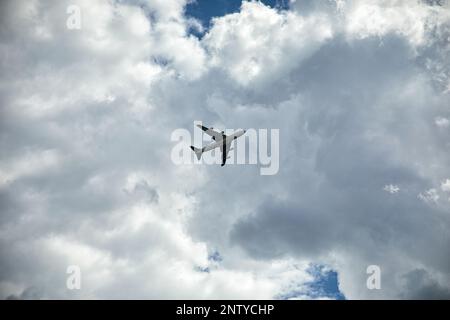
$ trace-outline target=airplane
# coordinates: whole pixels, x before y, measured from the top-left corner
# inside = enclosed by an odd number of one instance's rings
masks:
[[[219,147],[222,153],[222,162],[221,166],[225,166],[226,160],[230,157],[227,157],[229,151],[232,150],[231,143],[236,139],[244,134],[245,134],[246,130],[240,129],[236,131],[229,135],[225,135],[223,131],[219,131],[212,128],[208,128],[202,125],[196,125],[201,129],[207,134],[211,136],[214,141],[210,144],[206,146],[201,148],[197,148],[193,146],[190,147],[196,155],[198,160],[200,160],[202,153],[212,150]]]

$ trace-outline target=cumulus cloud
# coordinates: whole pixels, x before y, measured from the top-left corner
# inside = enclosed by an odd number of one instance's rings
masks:
[[[244,86],[251,84],[252,88],[265,84],[275,82],[310,56],[324,42],[332,36],[332,30],[329,22],[325,16],[320,14],[309,17],[303,17],[291,11],[277,11],[258,2],[247,2],[243,1],[240,12],[213,19],[213,25],[203,40],[206,47],[211,56],[211,64],[225,70],[238,83]]]
[[[450,164],[448,136],[442,119],[448,118],[448,64],[449,8],[424,2],[382,1],[291,2],[289,10],[271,8],[259,2],[243,2],[239,12],[215,18],[201,38],[190,33],[199,22],[185,15],[186,1],[34,1],[3,1],[0,6],[0,50],[2,74],[0,80],[0,213],[0,293],[2,298],[269,298],[292,297],[311,298],[311,265],[325,266],[322,272],[336,274],[338,288],[346,298],[374,298],[447,297],[450,284],[449,234],[450,202],[441,200],[446,192]],[[177,128],[191,129],[195,119],[216,127],[280,128],[280,170],[276,176],[260,176],[257,166],[217,166],[175,165],[170,160],[172,131]],[[65,287],[68,264],[81,266],[83,289],[71,291]],[[379,264],[382,274],[382,290],[366,289],[366,267]],[[66,29],[67,7],[71,3],[81,7],[81,30]],[[330,297],[316,290],[314,298]]]

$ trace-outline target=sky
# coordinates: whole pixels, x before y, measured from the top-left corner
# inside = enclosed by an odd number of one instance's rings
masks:
[[[241,6],[242,0],[217,0],[213,1],[207,0],[197,0],[186,3],[188,4],[185,7],[185,16],[192,17],[198,20],[204,28],[208,29],[210,26],[210,22],[212,18],[216,17],[220,17],[232,13],[239,12]],[[272,8],[283,9],[289,9],[289,0],[264,0],[260,2]]]
[[[450,5],[448,1],[303,0],[289,1],[86,0],[56,1],[33,0],[0,2],[0,299],[10,299],[450,299]],[[274,175],[260,175],[261,164],[232,165],[180,164],[172,162],[173,132],[182,128],[195,134],[194,120],[213,127],[279,130],[279,171]],[[380,289],[367,287],[369,265],[380,267]],[[68,266],[80,268],[80,288],[68,288]],[[79,27],[72,28],[74,10],[80,14]]]

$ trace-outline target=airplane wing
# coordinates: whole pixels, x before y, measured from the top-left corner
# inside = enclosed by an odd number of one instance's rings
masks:
[[[200,125],[197,125],[197,127],[198,127],[204,131],[207,134],[211,136],[212,136],[213,140],[218,141],[222,140],[222,136],[223,136],[221,132],[212,128],[208,128],[204,126]]]
[[[230,150],[231,145],[232,141],[226,141],[226,138],[220,148],[222,153],[222,162],[221,166],[224,166],[226,162],[228,153]]]

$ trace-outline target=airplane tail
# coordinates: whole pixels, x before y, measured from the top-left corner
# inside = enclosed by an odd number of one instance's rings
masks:
[[[203,152],[203,150],[195,147],[193,146],[189,147],[193,150],[196,155],[198,160],[200,160],[201,156]]]

